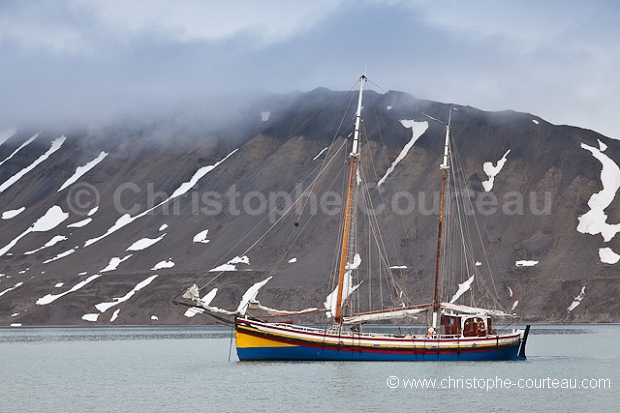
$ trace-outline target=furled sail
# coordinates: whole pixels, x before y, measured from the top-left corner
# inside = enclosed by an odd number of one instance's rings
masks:
[[[409,316],[414,316],[421,313],[428,311],[428,308],[398,308],[380,312],[376,312],[343,317],[343,324],[355,324],[362,323],[368,321],[376,321],[390,319],[394,319],[403,318]]]
[[[345,273],[343,286],[342,293],[342,301],[344,302],[361,284],[361,282],[351,287],[352,281],[352,276],[350,270]],[[328,318],[331,318],[336,312],[337,299],[338,287],[336,287],[327,297],[324,305],[327,310],[326,314]]]
[[[201,300],[203,304],[208,306],[214,298],[217,293],[218,288],[214,288],[208,292]],[[201,307],[191,306],[193,307],[188,308],[184,315],[187,317],[192,317],[205,311],[205,309]],[[182,297],[194,301],[192,298],[192,293],[186,292]],[[194,293],[198,296],[199,292],[199,288],[195,285],[189,288],[191,289],[195,287]]]
[[[250,301],[255,300],[260,288],[264,286],[272,277],[272,275],[264,280],[256,283],[249,288],[243,295],[238,307],[236,313],[241,315],[245,315]]]
[[[182,298],[195,303],[195,307],[201,308],[213,313],[235,316],[236,312],[218,308],[219,307],[211,306],[209,305],[214,298],[218,290],[214,288],[202,299],[199,297],[200,291],[199,287],[195,284],[183,293]]]
[[[200,293],[199,287],[195,284],[194,284],[183,293],[182,298],[190,300],[194,300],[198,298]]]
[[[293,311],[275,309],[261,305],[259,301],[255,300],[249,301],[249,309],[256,309],[261,310],[271,315],[298,315],[308,313],[323,311],[316,308],[308,308],[301,310],[291,310]]]
[[[201,299],[199,296],[200,292],[199,287],[195,284],[186,291],[182,296],[183,298],[194,302],[196,306],[211,312],[228,315],[245,315],[248,309],[259,309],[271,315],[295,315],[313,312],[322,311],[315,308],[308,308],[301,310],[295,310],[291,311],[285,310],[278,310],[261,305],[256,299],[258,292],[272,277],[271,276],[266,279],[254,284],[244,293],[236,311],[230,311],[209,305],[213,300],[218,290],[217,288],[213,288],[210,292]]]
[[[476,314],[491,315],[501,317],[516,317],[516,315],[504,312],[500,310],[480,308],[478,307],[473,307],[442,302],[441,304],[441,308],[448,310],[470,314]]]

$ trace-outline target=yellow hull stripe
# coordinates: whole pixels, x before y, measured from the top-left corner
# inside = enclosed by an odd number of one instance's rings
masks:
[[[253,335],[247,334],[237,328],[236,333],[236,344],[237,348],[251,348],[274,347],[296,347],[296,345],[292,344],[285,343],[278,341],[262,337],[258,337]]]

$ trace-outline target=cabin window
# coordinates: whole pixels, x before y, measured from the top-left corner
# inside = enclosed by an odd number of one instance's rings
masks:
[[[492,320],[493,319],[489,318],[487,320],[487,330],[488,334],[494,335],[498,333],[497,332],[496,330],[492,325]]]
[[[487,335],[487,331],[484,319],[477,317],[472,317],[465,320],[463,331],[463,336],[468,337],[473,337],[477,336],[482,337]]]
[[[461,318],[453,315],[441,315],[441,325],[443,328],[443,333],[447,335],[460,335],[461,329]]]

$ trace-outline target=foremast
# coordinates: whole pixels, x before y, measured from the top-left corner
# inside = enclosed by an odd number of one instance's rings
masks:
[[[355,127],[353,137],[352,149],[349,156],[350,164],[346,203],[341,251],[339,264],[338,283],[336,298],[336,305],[334,319],[335,324],[342,324],[342,309],[346,269],[348,258],[349,243],[351,236],[351,219],[353,204],[353,197],[355,178],[357,171],[359,160],[359,137],[361,121],[362,98],[364,83],[366,80],[366,76],[362,75],[359,80],[360,84],[358,97],[358,101],[355,119]]]
[[[443,158],[443,161],[440,166],[441,174],[441,182],[438,227],[436,259],[433,302],[432,325],[433,330],[436,331],[438,324],[438,320],[441,304],[439,297],[439,279],[440,269],[441,247],[441,241],[445,200],[445,189],[449,167],[448,155],[449,157],[449,144],[451,117],[452,111],[450,108],[449,120],[446,126],[446,131]]]

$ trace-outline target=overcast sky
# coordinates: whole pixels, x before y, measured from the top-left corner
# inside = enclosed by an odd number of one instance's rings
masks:
[[[246,90],[263,90],[273,92],[308,91],[321,86],[336,90],[349,90],[366,68],[368,77],[383,88],[406,92],[419,98],[469,105],[485,110],[511,109],[533,113],[555,124],[566,124],[591,129],[611,137],[620,137],[620,2],[613,0],[514,0],[510,1],[336,0],[140,1],[118,0],[93,1],[75,0],[37,1],[0,0],[0,128],[31,122],[38,124],[72,122],[108,122],[120,116],[136,113],[157,114],[189,106],[200,107],[214,97]]]

